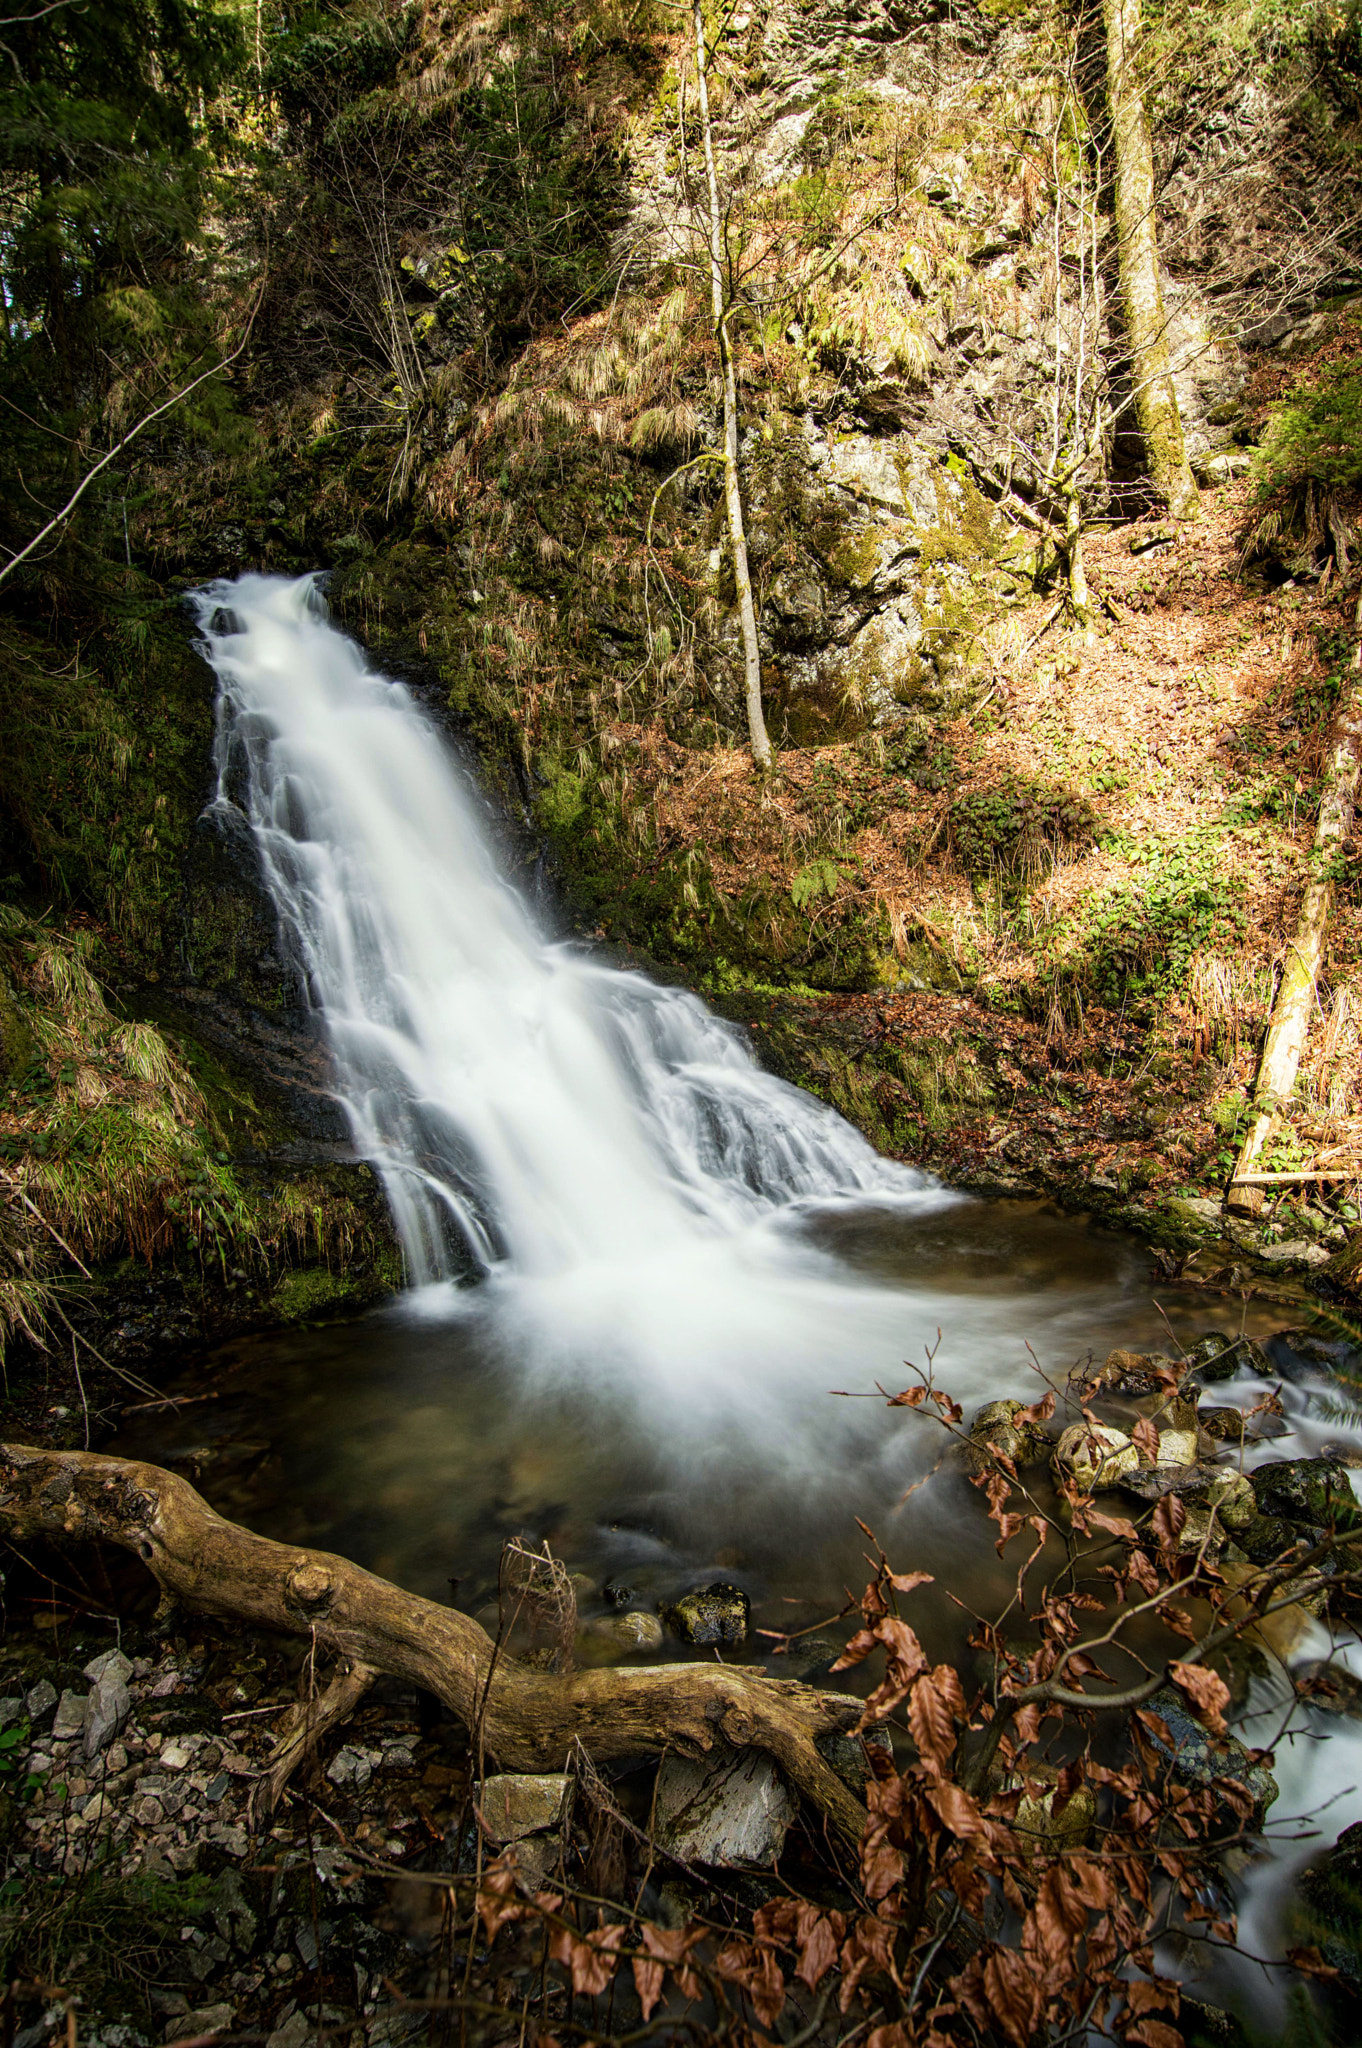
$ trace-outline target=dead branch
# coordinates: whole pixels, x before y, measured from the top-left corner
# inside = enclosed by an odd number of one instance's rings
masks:
[[[480,1723],[486,1749],[506,1770],[560,1771],[578,1742],[598,1762],[675,1752],[696,1759],[722,1744],[765,1749],[814,1808],[847,1840],[858,1842],[867,1811],[818,1753],[814,1737],[847,1729],[859,1718],[860,1702],[738,1666],[693,1663],[592,1670],[562,1676],[529,1668],[504,1654],[473,1618],[403,1590],[334,1554],[274,1542],[222,1518],[180,1477],[154,1465],[91,1453],[0,1445],[0,1525],[8,1534],[111,1543],[136,1553],[165,1592],[197,1610],[246,1625],[306,1636],[350,1669],[343,1687],[363,1689],[370,1673],[387,1673],[434,1694],[470,1728]],[[341,1694],[314,1705],[311,1723],[344,1704]]]

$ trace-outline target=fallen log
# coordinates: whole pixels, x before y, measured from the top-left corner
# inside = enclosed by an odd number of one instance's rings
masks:
[[[1317,998],[1316,985],[1323,960],[1333,906],[1336,872],[1351,827],[1362,759],[1362,647],[1358,648],[1341,686],[1336,713],[1333,747],[1324,777],[1309,876],[1266,1033],[1255,1092],[1254,1111],[1227,1193],[1227,1207],[1240,1215],[1257,1215],[1264,1204],[1264,1179],[1256,1171],[1257,1163],[1295,1084]],[[1359,602],[1356,625],[1362,633],[1362,606]]]
[[[859,1842],[867,1811],[818,1752],[814,1737],[848,1730],[860,1716],[860,1701],[720,1662],[629,1666],[556,1675],[517,1662],[471,1617],[406,1591],[339,1556],[263,1538],[217,1514],[184,1479],[158,1466],[92,1453],[4,1445],[0,1447],[0,1525],[9,1535],[110,1543],[136,1553],[166,1594],[201,1612],[256,1627],[303,1636],[343,1665],[314,1715],[296,1717],[263,1804],[268,1805],[306,1748],[304,1721],[315,1734],[341,1721],[380,1672],[429,1690],[463,1721],[485,1756],[510,1771],[561,1771],[578,1742],[596,1763],[673,1753],[696,1759],[720,1745],[766,1749],[811,1806],[849,1842]]]

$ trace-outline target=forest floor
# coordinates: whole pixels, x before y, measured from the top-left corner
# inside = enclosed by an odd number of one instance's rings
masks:
[[[720,971],[705,991],[754,1028],[757,1045],[778,1069],[826,1094],[885,1148],[954,1180],[1121,1210],[1132,1225],[1161,1196],[1218,1208],[1253,1082],[1257,1046],[1299,897],[1338,681],[1351,654],[1350,600],[1319,586],[1270,588],[1240,571],[1246,486],[1206,494],[1201,522],[1181,531],[1151,521],[1092,536],[1088,569],[1102,624],[1090,642],[1052,618],[1053,599],[1026,607],[989,644],[995,674],[977,708],[913,748],[869,734],[843,744],[782,752],[778,785],[763,792],[742,749],[687,754],[651,727],[620,730],[637,741],[636,776],[655,817],[658,843],[706,848],[719,891],[732,898],[760,883],[831,928],[853,908],[879,915],[887,938],[885,987],[847,996],[760,987]],[[1357,1227],[1362,1190],[1362,892],[1350,878],[1339,889],[1318,1019],[1295,1100],[1265,1162],[1271,1170],[1322,1177],[1283,1183],[1239,1251],[1266,1250],[1279,1268],[1323,1266]]]

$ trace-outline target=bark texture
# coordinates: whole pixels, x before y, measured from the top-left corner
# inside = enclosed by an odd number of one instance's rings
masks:
[[[530,1669],[503,1652],[471,1617],[413,1595],[333,1554],[276,1543],[220,1517],[185,1480],[157,1466],[89,1453],[0,1446],[0,1526],[10,1535],[111,1543],[136,1552],[165,1591],[196,1609],[229,1620],[308,1637],[348,1667],[308,1719],[313,1729],[336,1724],[377,1673],[391,1674],[434,1694],[479,1735],[486,1754],[505,1770],[559,1772],[577,1740],[598,1762],[673,1752],[699,1758],[715,1748],[756,1746],[770,1753],[799,1790],[847,1841],[859,1841],[867,1811],[816,1750],[814,1737],[847,1730],[859,1718],[860,1701],[723,1664],[669,1664],[586,1671],[562,1677]]]
[[[1139,82],[1140,0],[1103,0],[1107,53],[1108,92],[1115,160],[1115,204],[1121,288],[1131,362],[1136,411],[1153,484],[1176,519],[1196,517],[1199,499],[1186,454],[1182,423],[1171,373],[1157,243],[1153,154],[1147,115]]]
[[[1343,684],[1336,713],[1334,740],[1324,781],[1311,860],[1311,871],[1269,1022],[1256,1084],[1253,1119],[1230,1183],[1228,1206],[1238,1214],[1257,1214],[1264,1202],[1263,1177],[1253,1172],[1277,1119],[1280,1106],[1293,1092],[1316,1001],[1316,983],[1323,960],[1334,897],[1336,864],[1351,828],[1362,760],[1362,648],[1360,644]],[[1362,631],[1362,604],[1358,624]]]
[[[762,706],[760,654],[740,485],[737,385],[728,321],[731,310],[724,301],[724,237],[708,94],[707,55],[701,0],[694,0],[693,16],[696,45],[699,99],[708,195],[707,233],[713,319],[720,360],[723,394],[725,503],[744,654],[745,701],[752,756],[763,774],[771,769],[772,755]]]

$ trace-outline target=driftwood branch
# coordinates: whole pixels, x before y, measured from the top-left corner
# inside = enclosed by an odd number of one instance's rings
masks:
[[[598,1763],[675,1752],[695,1759],[721,1746],[767,1750],[806,1800],[846,1839],[858,1842],[867,1812],[815,1748],[815,1736],[847,1730],[859,1718],[860,1702],[735,1665],[688,1663],[587,1670],[563,1677],[529,1668],[505,1653],[473,1618],[403,1590],[338,1556],[265,1539],[218,1515],[184,1479],[154,1465],[95,1454],[0,1445],[0,1527],[12,1535],[110,1543],[136,1553],[166,1593],[199,1611],[244,1624],[304,1636],[341,1662],[344,1674],[285,1739],[296,1762],[322,1723],[333,1726],[382,1672],[430,1691],[481,1737],[486,1752],[505,1770],[560,1771],[577,1741]]]

